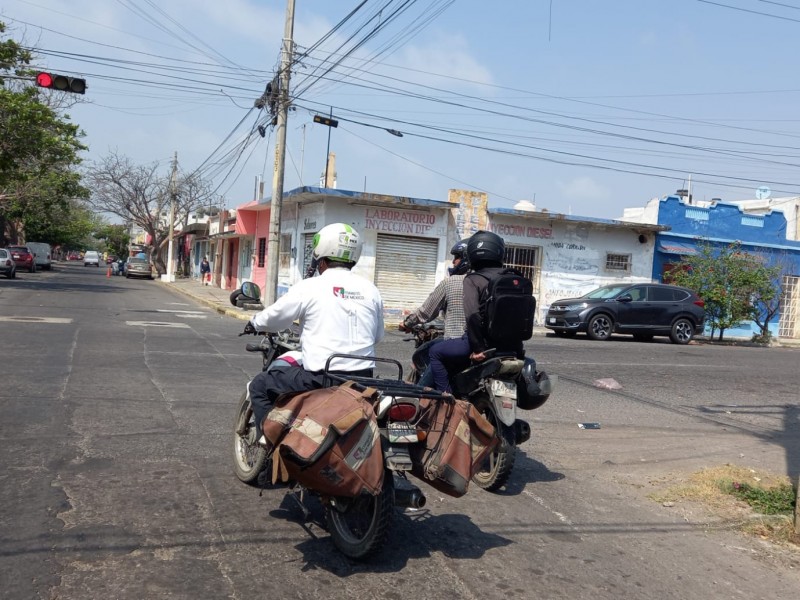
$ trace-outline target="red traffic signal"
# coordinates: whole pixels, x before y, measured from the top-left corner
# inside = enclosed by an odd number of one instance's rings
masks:
[[[36,84],[41,87],[72,93],[84,94],[86,90],[86,83],[85,79],[72,77],[44,72],[41,72],[36,75]]]

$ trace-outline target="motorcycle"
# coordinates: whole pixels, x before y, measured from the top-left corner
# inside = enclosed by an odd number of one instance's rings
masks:
[[[395,507],[420,509],[426,505],[426,497],[418,487],[409,482],[407,476],[413,467],[408,445],[421,441],[415,424],[420,412],[419,399],[444,397],[403,380],[403,367],[398,360],[375,357],[374,361],[398,368],[398,379],[347,377],[358,385],[375,388],[379,391],[372,404],[379,430],[385,473],[383,487],[378,496],[364,495],[355,498],[327,496],[293,483],[289,484],[291,492],[307,518],[309,513],[303,503],[306,492],[318,497],[323,504],[328,530],[335,546],[345,555],[354,559],[362,559],[379,551],[387,538]],[[271,451],[264,437],[258,435],[248,390],[238,402],[234,424],[234,469],[237,477],[244,483],[255,485],[270,472]],[[281,332],[264,334],[260,342],[247,344],[247,351],[262,353],[264,371],[294,355],[301,348],[297,331],[288,330]],[[329,373],[327,366],[325,371],[334,386],[345,381],[343,377]],[[354,357],[334,353],[327,362],[336,357]],[[244,284],[242,293],[249,295],[248,284]]]
[[[546,402],[553,390],[555,381],[543,371],[537,371],[535,359],[528,357],[520,360],[516,355],[487,350],[485,361],[474,364],[459,372],[450,375],[451,388],[454,396],[469,402],[494,426],[498,442],[481,469],[473,476],[473,483],[488,491],[495,491],[501,488],[509,479],[515,463],[517,446],[528,440],[531,434],[530,426],[527,421],[517,418],[517,410],[532,410],[540,407]],[[428,366],[430,346],[443,335],[443,326],[434,322],[426,324],[419,324],[409,328],[415,345],[415,351],[412,357],[412,368],[406,381],[417,384],[422,374]]]

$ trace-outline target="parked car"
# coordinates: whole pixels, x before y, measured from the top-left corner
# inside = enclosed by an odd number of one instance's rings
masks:
[[[15,245],[7,247],[11,254],[12,258],[18,269],[23,269],[32,273],[36,272],[36,266],[34,254],[26,245]]]
[[[70,261],[81,261],[82,259],[80,252],[70,252],[67,256],[67,260]]]
[[[12,279],[16,277],[16,265],[9,250],[4,248],[0,248],[0,274],[4,274],[7,278]]]
[[[51,259],[52,255],[52,250],[49,244],[41,242],[26,242],[26,246],[33,252],[37,269],[46,270],[52,270],[52,263]]]
[[[95,265],[93,266],[99,267],[100,261],[100,257],[97,251],[87,251],[84,255],[83,260],[84,266]]]
[[[615,284],[603,286],[577,298],[557,300],[549,307],[545,320],[545,327],[554,331],[558,336],[571,336],[584,331],[592,340],[607,340],[613,333],[632,334],[639,341],[649,341],[655,336],[669,336],[673,343],[686,344],[703,331],[705,318],[704,301],[689,289],[670,285],[650,283],[646,284]]]
[[[125,276],[126,278],[137,277],[145,277],[152,280],[152,269],[148,259],[143,258],[132,257],[128,259],[124,269]]]

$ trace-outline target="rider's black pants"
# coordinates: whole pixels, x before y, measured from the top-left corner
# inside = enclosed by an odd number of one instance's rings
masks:
[[[249,385],[250,397],[254,412],[255,421],[260,432],[262,422],[274,405],[276,400],[281,394],[298,391],[305,391],[323,388],[332,384],[331,380],[322,372],[310,372],[299,366],[286,366],[274,367],[267,371],[263,371],[253,378]],[[362,377],[370,377],[374,374],[372,368],[353,372],[331,372],[337,375],[350,375]]]

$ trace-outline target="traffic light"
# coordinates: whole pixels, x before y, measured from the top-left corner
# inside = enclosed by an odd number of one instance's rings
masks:
[[[313,121],[320,124],[335,128],[338,127],[338,120],[318,115],[313,116]]]
[[[72,77],[44,72],[41,72],[36,75],[36,84],[41,87],[72,93],[84,94],[86,89],[86,83],[85,79]]]

